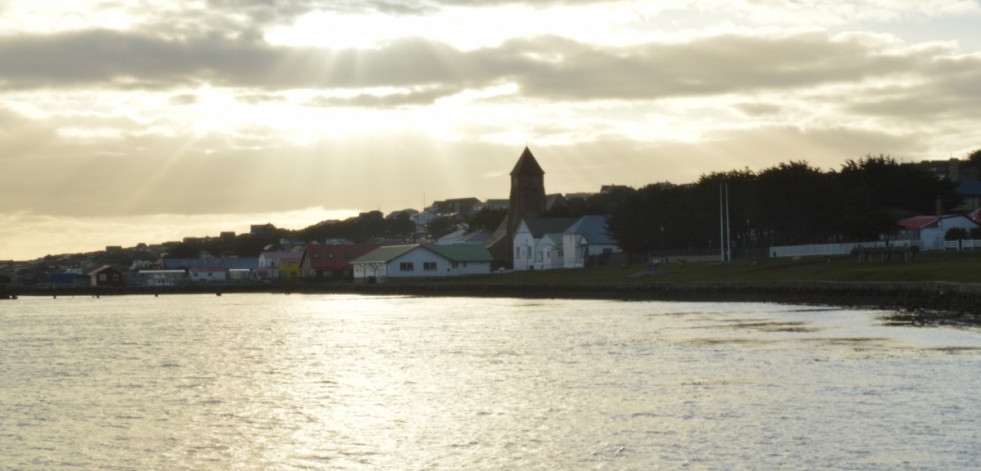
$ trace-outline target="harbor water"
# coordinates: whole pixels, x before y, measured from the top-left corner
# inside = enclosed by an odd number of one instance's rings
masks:
[[[903,325],[888,321],[884,311],[752,303],[643,302],[317,295],[232,294],[56,298],[30,297],[0,302],[0,470],[190,470],[397,469],[401,470],[596,469],[695,469],[978,469],[981,455],[981,328]]]

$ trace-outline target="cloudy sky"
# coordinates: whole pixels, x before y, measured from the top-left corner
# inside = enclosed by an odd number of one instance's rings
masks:
[[[781,162],[805,160],[822,169],[837,169],[846,160],[883,152],[903,161],[960,157],[981,146],[981,8],[977,0],[540,0],[197,0],[0,0],[0,260],[35,257],[246,230],[252,222],[295,228],[365,210],[390,211],[456,197],[503,198],[509,193],[506,174],[527,144],[544,167],[547,192],[597,191],[602,184],[642,185],[658,181],[689,182],[710,171],[765,168]]]

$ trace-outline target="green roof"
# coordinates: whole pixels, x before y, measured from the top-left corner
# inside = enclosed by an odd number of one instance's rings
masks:
[[[443,245],[428,245],[412,244],[410,245],[383,246],[355,259],[351,263],[386,263],[417,248],[423,248],[453,262],[492,262],[493,258],[490,253],[484,246],[471,244]]]
[[[353,260],[351,263],[384,263],[394,259],[420,246],[419,244],[413,244],[409,245],[383,246]]]
[[[425,246],[425,248],[451,261],[458,262],[492,262],[493,258],[487,248],[482,245],[468,244],[455,244],[453,245],[435,245]]]

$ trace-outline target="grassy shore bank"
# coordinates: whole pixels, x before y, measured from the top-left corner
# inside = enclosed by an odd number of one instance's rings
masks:
[[[524,271],[465,278],[373,284],[299,282],[263,284],[192,285],[166,288],[127,287],[107,289],[81,288],[40,289],[8,288],[10,293],[21,295],[61,296],[70,295],[204,293],[210,294],[244,292],[299,293],[338,293],[437,296],[474,296],[601,299],[772,302],[881,308],[906,312],[912,321],[943,321],[981,324],[981,256],[980,252],[922,253],[912,262],[897,260],[861,263],[854,257],[814,257],[794,259],[739,260],[728,263],[687,263],[682,260],[667,261],[654,267],[642,266],[609,267],[574,270]]]

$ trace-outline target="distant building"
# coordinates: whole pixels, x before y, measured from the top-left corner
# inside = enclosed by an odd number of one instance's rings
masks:
[[[947,160],[941,160],[923,161],[905,164],[911,166],[919,168],[932,174],[938,179],[946,179],[955,182],[959,181],[961,177],[961,168],[962,162],[954,158]]]
[[[444,200],[434,202],[431,206],[431,211],[439,215],[458,214],[469,214],[478,210],[482,207],[481,201],[476,198],[470,197],[468,198],[461,198]]]
[[[295,279],[300,277],[300,264],[303,257],[303,252],[294,252],[273,251],[260,254],[258,262],[258,266],[255,271],[256,277],[260,279]]]
[[[354,244],[348,243],[327,245],[313,244],[308,244],[302,256],[300,267],[301,276],[305,278],[328,279],[353,279],[353,270],[352,261],[378,248],[380,245],[368,244]]]
[[[484,209],[497,210],[508,210],[510,206],[510,201],[507,199],[488,199],[484,204]]]
[[[126,284],[124,273],[120,270],[110,266],[106,265],[92,271],[88,273],[91,286],[98,287],[115,287],[122,286]]]
[[[220,266],[208,266],[206,267],[193,267],[188,270],[188,277],[193,282],[223,282],[227,280],[227,269]]]

